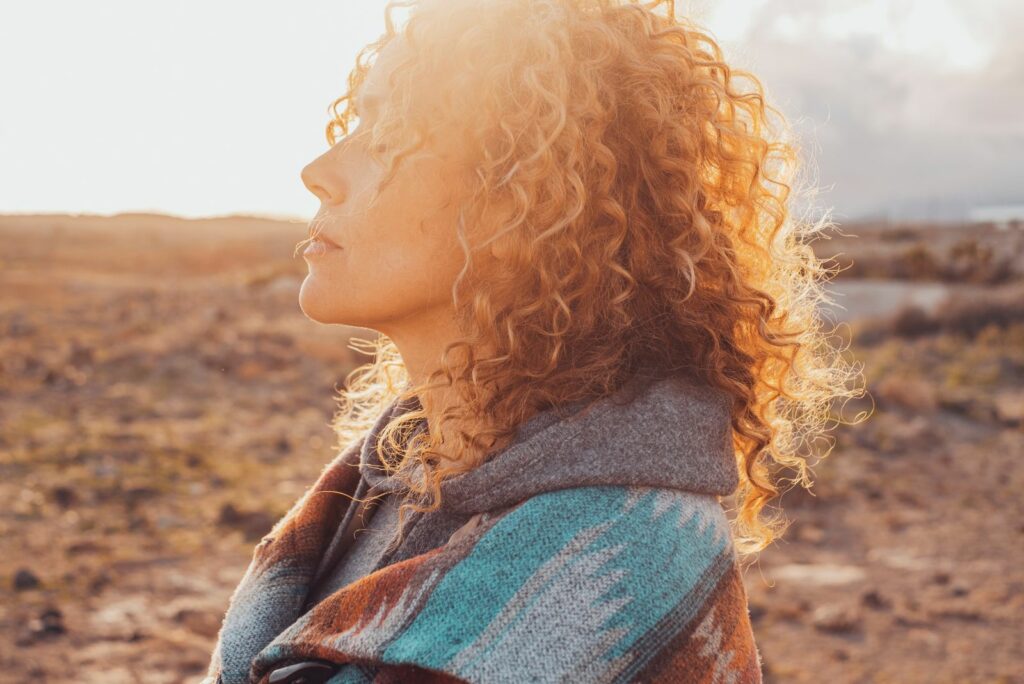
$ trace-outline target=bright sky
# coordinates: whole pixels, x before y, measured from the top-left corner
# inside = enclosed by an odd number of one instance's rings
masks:
[[[138,0],[37,0],[5,4],[0,15],[0,213],[106,213],[153,211],[188,216],[246,213],[308,218],[316,212],[318,201],[301,186],[301,167],[326,148],[327,105],[340,93],[357,49],[383,31],[383,0],[298,0],[288,3],[229,0],[158,2]],[[741,65],[771,64],[771,55],[759,53],[748,37],[769,31],[776,39],[793,42],[812,36],[818,43],[872,37],[891,54],[926,58],[940,70],[971,72],[983,70],[992,57],[993,45],[964,21],[967,0],[771,0],[785,10],[768,25],[753,24],[770,0],[691,0],[676,5],[707,24]],[[972,16],[996,12],[997,0],[971,5]]]

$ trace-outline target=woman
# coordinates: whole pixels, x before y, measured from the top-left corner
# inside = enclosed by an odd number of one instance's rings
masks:
[[[790,466],[807,487],[806,438],[823,431],[829,401],[847,395],[851,371],[820,329],[821,267],[805,241],[820,226],[794,222],[787,208],[797,153],[773,129],[758,79],[728,67],[712,38],[675,14],[671,4],[581,0],[419,0],[399,30],[386,8],[387,32],[361,52],[326,133],[331,148],[302,171],[304,184],[322,201],[304,253],[310,269],[299,294],[302,311],[315,321],[365,327],[380,332],[373,362],[350,374],[334,424],[341,452],[259,546],[230,603],[205,682],[282,682],[761,681],[761,670],[739,568],[740,557],[764,549],[779,534],[779,520],[762,520],[762,507],[779,493],[777,469]],[[735,496],[737,516],[727,520],[722,498]]]

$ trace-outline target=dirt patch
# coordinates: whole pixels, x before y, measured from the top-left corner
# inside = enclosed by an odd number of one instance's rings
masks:
[[[0,651],[5,682],[194,682],[205,669],[230,594],[244,572],[255,540],[301,495],[335,453],[329,426],[334,388],[360,358],[347,345],[350,334],[371,338],[370,331],[328,329],[308,321],[297,308],[297,293],[306,267],[291,254],[305,226],[241,218],[196,222],[146,216],[111,219],[63,217],[3,218],[0,227],[5,248],[0,271],[0,437]],[[875,413],[864,424],[839,430],[836,450],[816,468],[813,494],[794,489],[781,500],[792,528],[745,573],[754,627],[769,682],[1017,682],[1024,667],[1024,528],[1021,388],[1024,377],[1024,327],[1013,322],[961,332],[939,328],[914,338],[877,334],[871,345],[851,349],[864,364]]]

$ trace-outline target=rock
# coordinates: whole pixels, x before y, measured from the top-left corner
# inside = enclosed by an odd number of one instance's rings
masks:
[[[88,585],[90,592],[95,595],[101,592],[108,586],[113,583],[113,579],[110,573],[105,570],[100,570],[95,576],[91,578]]]
[[[215,612],[200,610],[196,608],[182,608],[174,614],[173,619],[191,632],[209,638],[216,637],[221,627],[222,616]]]
[[[932,619],[953,619],[968,622],[985,622],[986,616],[979,610],[971,608],[943,608],[931,612]]]
[[[43,610],[38,617],[32,620],[29,625],[29,629],[33,635],[42,637],[60,635],[66,633],[66,628],[63,622],[63,614],[57,607],[51,607]]]
[[[774,569],[773,574],[776,579],[783,581],[788,581],[799,584],[808,583],[821,586],[826,585],[839,585],[852,583],[864,580],[866,576],[864,569],[857,566],[821,563],[823,564],[787,564]]]
[[[13,586],[16,591],[21,591],[34,589],[40,587],[40,579],[31,570],[24,568],[19,568],[13,577]]]
[[[72,344],[72,348],[67,360],[68,364],[77,368],[83,366],[95,364],[95,357],[94,350],[90,347],[84,346],[76,341]]]
[[[807,614],[811,609],[811,605],[805,600],[801,599],[794,602],[781,602],[776,605],[770,606],[770,612],[771,616],[777,619],[805,623]]]
[[[825,604],[816,608],[812,615],[812,624],[820,631],[839,633],[847,633],[859,630],[861,623],[861,617],[854,608],[837,604]]]
[[[1002,424],[1008,427],[1018,427],[1024,424],[1024,391],[1016,390],[1017,391],[1004,392],[997,394],[994,400],[995,410],[998,418]]]
[[[874,589],[863,594],[861,598],[862,604],[876,610],[889,610],[892,606],[892,601]]]
[[[108,551],[109,547],[93,539],[85,539],[83,540],[74,542],[68,545],[65,549],[66,554],[72,556],[86,554],[93,554]]]
[[[261,511],[240,511],[230,502],[221,507],[218,519],[218,524],[241,530],[248,541],[257,541],[270,531],[277,519],[269,514]]]
[[[932,621],[929,616],[921,614],[919,611],[910,609],[903,609],[894,615],[893,619],[893,623],[899,627],[922,628],[932,628]]]
[[[78,499],[77,495],[74,489],[66,486],[56,486],[51,491],[52,497],[58,506],[65,509],[68,508],[76,503]]]

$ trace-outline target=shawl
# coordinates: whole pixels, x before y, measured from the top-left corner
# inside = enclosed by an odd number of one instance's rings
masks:
[[[388,418],[409,407],[393,401],[368,432],[326,465],[318,479],[254,549],[250,564],[230,599],[204,684],[267,684],[275,670],[306,661],[321,661],[335,667],[328,684],[403,682],[761,682],[761,659],[754,640],[744,586],[728,522],[718,497],[734,493],[738,479],[727,394],[678,375],[647,382],[632,381],[611,396],[540,412],[520,426],[512,443],[472,470],[442,482],[440,511],[408,515],[402,544],[390,563],[339,589],[309,608],[306,603],[311,584],[324,571],[324,559],[356,491],[371,478],[375,488],[398,487],[397,478],[370,475],[373,437]]]

